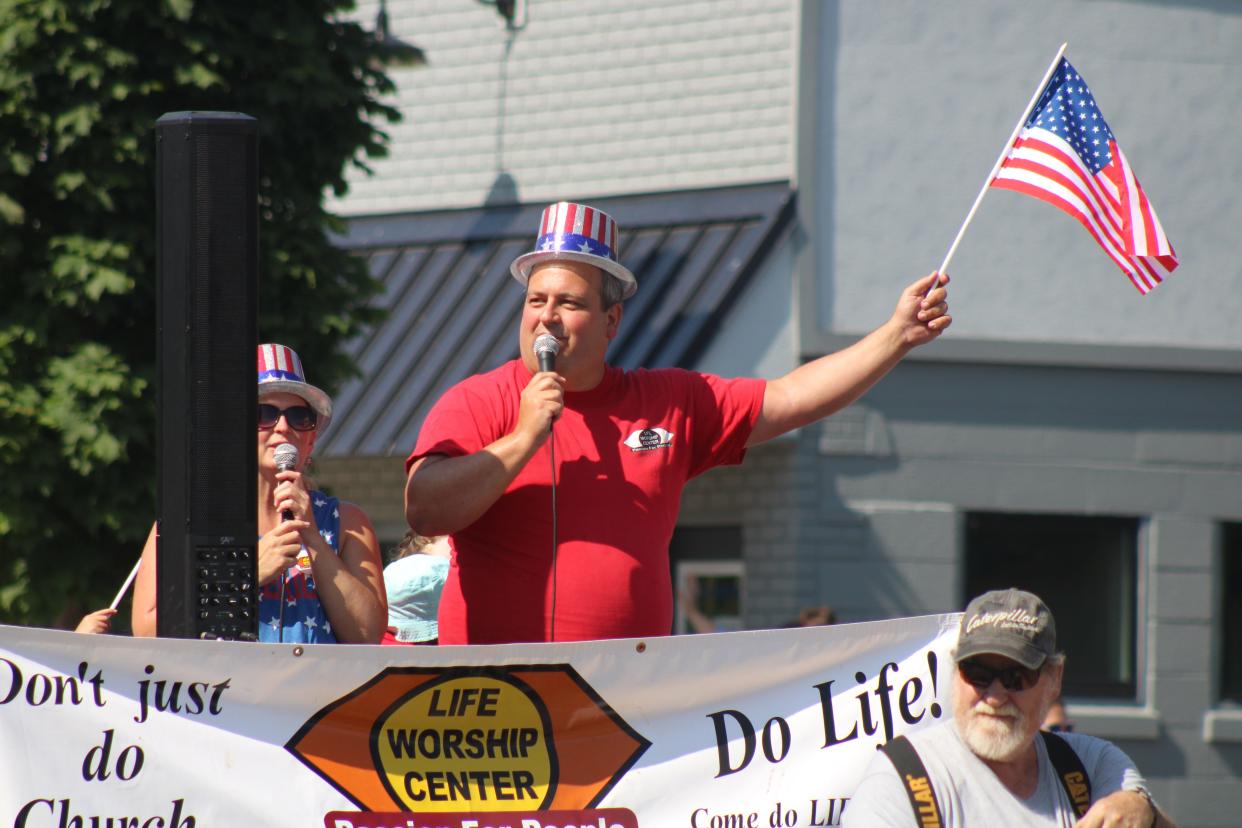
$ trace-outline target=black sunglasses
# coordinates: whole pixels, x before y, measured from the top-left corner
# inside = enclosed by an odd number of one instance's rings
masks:
[[[958,664],[959,673],[965,681],[979,689],[985,689],[991,686],[993,681],[999,679],[1001,684],[1008,692],[1019,692],[1027,690],[1039,681],[1040,671],[1026,668],[1019,665],[1001,668],[994,668],[977,661],[967,660]]]
[[[1047,731],[1055,733],[1072,732],[1074,731],[1074,724],[1068,722],[1066,723],[1062,723],[1049,725],[1046,729]]]
[[[258,404],[258,427],[262,429],[274,428],[283,414],[290,428],[302,432],[315,430],[317,423],[317,413],[310,407],[303,405],[298,405],[283,409],[271,404]]]

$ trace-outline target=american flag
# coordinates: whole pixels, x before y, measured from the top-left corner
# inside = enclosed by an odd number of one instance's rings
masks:
[[[1153,209],[1099,109],[1085,81],[1066,59],[1062,59],[990,186],[1021,192],[1052,204],[1077,219],[1142,294],[1150,291],[1178,266],[1178,259]]]

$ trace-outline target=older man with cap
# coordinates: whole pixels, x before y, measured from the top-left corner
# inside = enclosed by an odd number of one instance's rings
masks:
[[[429,412],[407,464],[406,515],[411,528],[423,535],[451,534],[455,553],[441,602],[440,643],[490,643],[652,636],[670,633],[673,605],[667,552],[683,487],[689,479],[717,465],[740,463],[747,448],[829,415],[857,399],[914,347],[933,340],[948,326],[946,276],[930,274],[904,289],[892,318],[851,347],[803,365],[778,380],[726,379],[678,369],[624,371],[608,365],[605,354],[622,321],[623,301],[638,289],[634,275],[617,260],[617,227],[610,216],[589,206],[562,202],[544,210],[535,249],[514,260],[510,272],[526,289],[519,329],[520,358],[452,387]],[[535,345],[542,338],[557,353],[554,364],[541,367]]]
[[[1010,589],[985,593],[970,602],[963,616],[954,657],[957,667],[952,684],[953,718],[892,741],[876,754],[844,812],[843,824],[852,828],[882,826],[922,828],[984,825],[1143,828],[1173,824],[1152,800],[1144,780],[1126,754],[1108,741],[1077,733],[1041,733],[1040,724],[1060,692],[1065,657],[1057,650],[1055,620],[1045,603],[1032,593]]]

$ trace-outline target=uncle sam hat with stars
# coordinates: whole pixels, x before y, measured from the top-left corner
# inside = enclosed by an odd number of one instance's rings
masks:
[[[534,267],[544,262],[557,261],[575,261],[595,266],[618,278],[624,285],[622,299],[629,298],[637,291],[637,282],[632,272],[617,260],[618,232],[616,222],[607,213],[587,205],[569,202],[559,202],[544,208],[534,250],[517,257],[509,268],[514,278],[525,286]]]

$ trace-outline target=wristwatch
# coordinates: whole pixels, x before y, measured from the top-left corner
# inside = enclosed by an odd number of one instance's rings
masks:
[[[1150,828],[1156,828],[1159,821],[1159,810],[1149,790],[1144,787],[1137,787],[1127,789],[1142,796],[1147,802],[1152,812],[1152,819],[1150,824]]]

